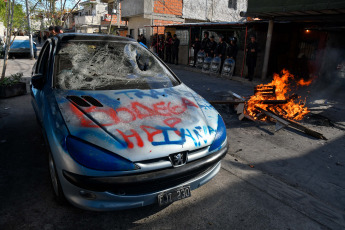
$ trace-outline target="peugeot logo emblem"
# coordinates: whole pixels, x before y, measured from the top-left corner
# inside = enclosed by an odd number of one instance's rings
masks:
[[[187,152],[182,152],[178,153],[169,155],[170,160],[173,166],[173,167],[177,167],[182,166],[185,164],[186,164],[187,160]]]

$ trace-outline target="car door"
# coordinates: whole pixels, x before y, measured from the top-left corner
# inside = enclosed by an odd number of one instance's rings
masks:
[[[31,88],[32,104],[39,122],[41,122],[42,123],[44,115],[45,105],[44,101],[45,97],[45,92],[47,88],[51,88],[50,83],[51,82],[49,78],[50,74],[50,64],[52,48],[52,44],[50,40],[49,39],[42,48],[34,69],[32,77],[33,76],[40,74],[42,74],[44,79],[45,79],[43,88],[41,89],[35,88],[31,83]]]

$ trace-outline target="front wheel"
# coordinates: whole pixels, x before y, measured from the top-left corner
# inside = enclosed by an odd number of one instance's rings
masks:
[[[51,153],[49,153],[49,169],[51,181],[52,186],[55,197],[58,202],[58,203],[63,204],[65,201],[65,197],[63,193],[62,189],[58,176],[56,169],[55,163]]]

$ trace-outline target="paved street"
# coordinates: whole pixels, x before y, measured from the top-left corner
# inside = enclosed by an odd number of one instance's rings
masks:
[[[222,168],[218,175],[206,185],[192,192],[191,198],[174,203],[167,207],[161,208],[154,205],[138,209],[115,212],[102,213],[85,211],[75,208],[68,204],[61,206],[54,201],[50,185],[47,156],[43,140],[30,103],[30,95],[0,100],[0,198],[0,229],[179,229],[345,229],[345,182],[343,178],[345,171],[345,161],[344,108],[343,103],[327,97],[327,103],[316,95],[310,97],[309,104],[313,112],[322,114],[332,120],[334,126],[321,125],[311,119],[303,121],[305,125],[324,134],[329,141],[317,140],[287,128],[275,133],[273,124],[255,123],[251,121],[239,121],[234,111],[230,108],[223,106],[216,107],[221,113],[226,123],[230,142],[230,150],[222,163]],[[231,90],[244,96],[252,95],[253,83],[225,80],[190,71],[180,67],[172,67],[183,82],[209,100],[218,98],[224,91]],[[25,69],[24,76],[29,76],[32,63],[24,59],[18,60]],[[11,63],[9,69],[13,68]]]

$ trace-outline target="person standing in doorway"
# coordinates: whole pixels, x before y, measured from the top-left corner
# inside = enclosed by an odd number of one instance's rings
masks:
[[[253,35],[251,35],[250,38],[251,41],[248,44],[246,48],[246,64],[248,68],[248,80],[251,81],[253,80],[255,68],[256,67],[257,55],[258,49],[258,45],[256,41],[256,37]]]
[[[195,37],[195,41],[192,45],[194,52],[194,60],[193,67],[196,67],[197,57],[199,50],[200,52],[201,46],[201,42],[199,41],[199,37]]]
[[[173,37],[172,48],[172,63],[178,65],[179,50],[180,40],[178,39],[176,34],[175,33]]]

